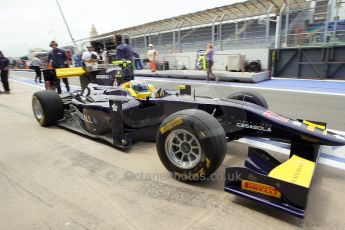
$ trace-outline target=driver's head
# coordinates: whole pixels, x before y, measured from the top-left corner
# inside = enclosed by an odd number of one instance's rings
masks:
[[[149,88],[148,85],[145,80],[132,80],[130,84],[130,87],[137,93],[145,92],[149,92]]]

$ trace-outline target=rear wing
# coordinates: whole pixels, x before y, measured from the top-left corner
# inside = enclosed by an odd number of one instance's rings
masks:
[[[63,78],[70,77],[81,76],[86,73],[88,72],[87,68],[81,67],[75,67],[71,68],[59,68],[55,69],[57,79],[58,78]]]
[[[90,83],[101,85],[110,86],[116,86],[134,79],[133,68],[130,61],[129,62],[119,61],[115,61],[112,68],[106,68],[108,69],[103,68],[94,70],[90,67],[84,67],[62,68],[55,68],[55,74],[56,78],[77,77],[81,77],[81,85],[83,89]]]

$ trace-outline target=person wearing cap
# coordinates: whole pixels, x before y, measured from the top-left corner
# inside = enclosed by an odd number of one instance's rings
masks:
[[[9,68],[9,59],[4,56],[1,50],[0,52],[0,63],[1,79],[5,92],[3,93],[8,94],[10,93],[8,78]]]
[[[68,63],[67,57],[65,51],[61,49],[58,48],[58,44],[54,41],[51,41],[50,46],[53,49],[49,52],[48,57],[48,65],[51,65],[54,69],[59,68],[65,68]],[[68,92],[70,91],[69,83],[67,78],[62,78]],[[59,94],[61,93],[60,80],[59,78],[57,88]]]
[[[150,64],[150,68],[152,72],[156,72],[157,67],[156,66],[157,57],[158,55],[155,49],[154,50],[154,46],[153,44],[149,44],[149,48],[150,48],[147,53],[147,57],[149,60]]]

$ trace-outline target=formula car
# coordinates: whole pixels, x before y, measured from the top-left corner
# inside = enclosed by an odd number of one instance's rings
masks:
[[[287,211],[298,216],[303,216],[306,203],[307,193],[318,158],[318,150],[320,145],[345,145],[345,138],[335,133],[328,131],[323,123],[291,119],[273,112],[269,110],[266,100],[259,94],[254,92],[241,92],[231,95],[225,99],[197,96],[188,85],[181,85],[178,90],[172,90],[157,88],[139,80],[133,80],[116,87],[112,85],[112,77],[104,72],[97,74],[87,88],[67,94],[59,95],[53,91],[40,91],[33,94],[32,105],[35,117],[41,126],[57,125],[92,138],[100,139],[122,148],[127,148],[140,141],[154,141],[160,160],[168,170],[172,172],[177,179],[185,181],[195,181],[204,180],[214,172],[223,161],[227,148],[227,142],[244,137],[262,137],[291,144],[291,160],[287,166],[280,162],[261,150],[251,150],[245,168],[227,168],[225,190],[231,193],[259,201]],[[291,173],[285,176],[283,172],[286,166]],[[231,177],[235,173],[239,173],[243,177]],[[98,80],[106,80],[107,84],[101,84]],[[297,191],[301,194],[295,200]]]

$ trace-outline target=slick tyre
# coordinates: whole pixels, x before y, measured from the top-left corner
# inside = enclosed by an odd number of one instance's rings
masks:
[[[226,135],[223,128],[217,120],[211,115],[203,111],[195,109],[189,109],[177,112],[166,118],[161,124],[157,133],[156,142],[156,146],[159,157],[165,168],[173,174],[174,178],[183,181],[202,181],[207,179],[220,165],[223,161],[226,153],[227,147]]]
[[[48,91],[40,91],[35,93],[32,98],[32,105],[34,116],[41,126],[49,126],[54,124],[59,120],[63,118],[64,114],[64,107],[62,101],[60,97],[56,92],[51,90],[46,90]]]
[[[249,102],[260,106],[265,108],[268,109],[268,104],[264,97],[260,94],[256,92],[241,91],[241,92],[234,93],[227,97],[227,99],[232,99],[236,100]]]

